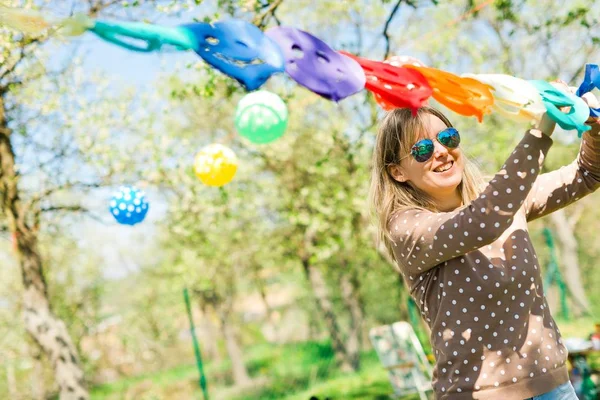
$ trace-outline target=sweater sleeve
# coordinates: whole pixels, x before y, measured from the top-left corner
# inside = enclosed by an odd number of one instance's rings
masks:
[[[526,199],[524,207],[528,221],[544,216],[566,206],[595,191],[600,185],[600,143],[599,128],[583,133],[582,142],[578,157],[571,163],[557,170],[540,175],[534,184]]]
[[[480,196],[466,206],[450,212],[435,212],[413,209],[399,211],[391,217],[388,226],[395,257],[403,273],[411,276],[420,274],[443,262],[467,253],[495,241],[511,225],[514,216],[523,204],[538,175],[546,154],[552,144],[552,140],[546,135],[536,136],[528,131],[507,160],[504,168],[496,174]]]

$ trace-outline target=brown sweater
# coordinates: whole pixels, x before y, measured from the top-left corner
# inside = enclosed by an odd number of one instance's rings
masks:
[[[392,216],[389,226],[396,258],[410,290],[431,330],[431,339],[436,359],[433,380],[434,390],[438,399],[486,399],[521,400],[545,393],[568,381],[567,354],[558,329],[549,311],[542,285],[540,266],[527,229],[527,222],[557,210],[594,191],[600,184],[600,137],[597,130],[583,135],[579,156],[573,163],[558,170],[538,176],[543,160],[552,143],[551,139],[544,135],[539,138],[528,132],[480,196],[469,205],[450,212],[437,213],[413,209],[399,211]]]

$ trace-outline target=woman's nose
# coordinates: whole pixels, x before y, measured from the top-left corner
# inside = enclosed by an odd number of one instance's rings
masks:
[[[434,141],[434,157],[437,158],[445,155],[448,153],[448,149],[437,141]]]

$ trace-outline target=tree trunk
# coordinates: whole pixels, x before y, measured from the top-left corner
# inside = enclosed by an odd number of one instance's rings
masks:
[[[32,395],[33,399],[38,400],[45,400],[47,397],[46,390],[44,384],[44,367],[40,358],[36,357],[33,370],[31,374],[31,387]]]
[[[355,371],[354,370],[345,345],[342,339],[341,334],[333,308],[333,305],[329,297],[325,280],[320,270],[309,263],[308,259],[303,258],[302,261],[305,273],[311,285],[316,302],[317,308],[322,315],[328,330],[331,340],[336,359],[338,361],[340,369],[345,372]]]
[[[14,364],[13,360],[9,360],[5,367],[8,393],[11,400],[12,399],[18,400],[20,397],[18,394],[16,377],[15,376],[15,371]]]
[[[211,318],[210,311],[203,301],[199,301],[202,314],[199,323],[200,330],[203,335],[202,339],[203,353],[206,354],[206,358],[214,362],[220,362],[222,359],[217,340],[218,336],[218,332],[216,332],[216,327]]]
[[[408,316],[407,301],[408,289],[407,284],[403,278],[398,268],[397,264],[391,257],[388,253],[383,244],[379,245],[375,244],[381,261],[390,265],[396,272],[396,276],[398,280],[398,285],[396,286],[398,290],[398,298],[400,302],[398,310],[399,312],[399,320],[408,320],[409,314]]]
[[[565,282],[569,290],[569,294],[573,300],[573,306],[572,313],[576,316],[580,316],[584,314],[589,314],[589,303],[585,294],[581,278],[578,260],[577,247],[577,243],[573,228],[567,219],[564,209],[553,212],[550,217],[556,228],[555,232],[560,246],[561,254],[560,258],[562,262],[560,266],[565,278]]]
[[[544,290],[549,309],[554,316],[558,315],[561,311],[560,297],[560,293],[556,285],[550,285],[550,287],[544,287]]]
[[[54,370],[55,379],[59,387],[61,400],[75,399],[80,400],[89,398],[84,383],[83,374],[76,348],[73,344],[64,322],[57,318],[51,310],[47,294],[46,285],[42,270],[41,260],[37,250],[36,238],[33,234],[27,233],[28,239],[22,234],[18,241],[20,260],[25,291],[23,297],[25,328],[49,359]]]
[[[244,363],[242,351],[237,339],[233,328],[229,320],[230,310],[226,309],[221,309],[220,313],[221,326],[221,330],[225,343],[227,352],[231,362],[234,382],[237,385],[246,385],[251,381]]]
[[[4,103],[0,95],[0,195],[2,200],[1,207],[11,232],[15,238],[18,261],[20,266],[24,288],[23,299],[23,317],[27,331],[49,359],[54,371],[55,380],[59,387],[61,400],[79,399],[88,399],[88,393],[84,384],[83,373],[76,349],[64,324],[51,310],[42,263],[37,244],[37,232],[27,220],[28,211],[21,204],[18,185],[19,177],[15,170],[15,157],[10,138],[10,133],[4,113]]]
[[[350,326],[347,343],[347,350],[349,359],[352,366],[353,370],[360,370],[360,352],[363,340],[362,336],[363,332],[364,313],[362,303],[359,292],[359,284],[355,271],[348,273],[343,273],[340,280],[342,297],[350,315]]]
[[[258,270],[255,270],[255,281],[262,301],[264,305],[268,323],[270,324],[273,330],[273,338],[275,343],[279,342],[279,333],[277,320],[275,315],[276,311],[272,309],[267,299],[266,285],[260,275]]]
[[[308,327],[309,331],[308,336],[309,340],[313,341],[317,341],[321,339],[322,333],[321,326],[321,322],[318,315],[312,312],[308,312]]]

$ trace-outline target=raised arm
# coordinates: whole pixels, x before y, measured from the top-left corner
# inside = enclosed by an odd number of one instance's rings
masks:
[[[511,225],[514,216],[523,204],[538,175],[545,156],[553,141],[549,137],[534,129],[527,132],[506,162],[506,168],[497,173],[480,196],[469,205],[451,212],[439,213],[411,209],[399,212],[392,217],[388,225],[393,242],[394,253],[402,271],[410,276],[418,275],[434,267],[440,263],[456,257],[493,242]]]
[[[578,157],[572,163],[557,170],[540,175],[536,181],[525,202],[524,207],[528,221],[534,220],[566,206],[595,191],[600,185],[600,126],[593,117],[587,121],[592,125],[592,129],[584,133]],[[597,108],[600,104],[593,94],[589,93],[582,96],[585,102],[593,108]]]

